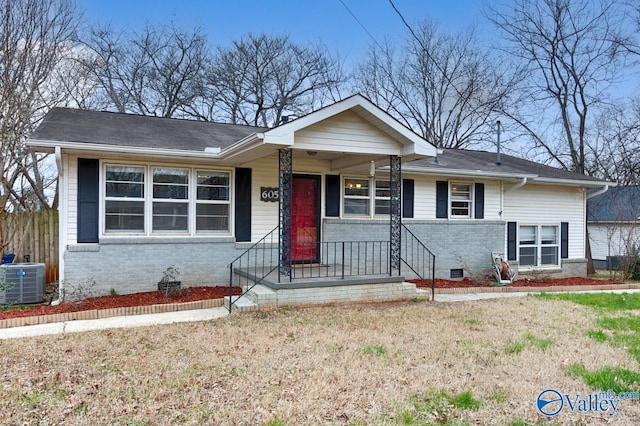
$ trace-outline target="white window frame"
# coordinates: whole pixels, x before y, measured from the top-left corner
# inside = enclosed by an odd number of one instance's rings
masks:
[[[376,214],[376,201],[388,201],[390,206],[391,196],[389,186],[389,196],[379,196],[377,193],[378,191],[377,182],[390,182],[390,176],[379,175],[381,176],[370,177],[354,176],[344,176],[341,181],[341,216],[344,218],[370,218],[389,219],[389,213],[380,214]],[[347,195],[346,193],[348,180],[367,181],[368,183],[368,195]],[[367,200],[368,214],[362,214],[346,213],[345,201],[350,199],[355,200]]]
[[[101,209],[100,219],[102,223],[103,234],[115,235],[124,234],[129,234],[144,235],[147,231],[147,206],[146,197],[148,196],[147,179],[147,168],[145,165],[135,164],[106,164],[101,167],[102,175],[100,191]],[[124,168],[141,169],[143,174],[142,189],[142,197],[130,197],[108,196],[106,191],[107,185],[107,169],[110,167],[117,167]],[[111,201],[116,202],[122,202],[129,201],[137,203],[142,203],[143,207],[143,225],[141,230],[137,229],[113,229],[107,231],[106,227],[107,219],[107,203]],[[113,181],[125,183],[129,181]]]
[[[231,222],[232,224],[231,211],[231,205],[232,175],[229,171],[219,170],[214,170],[203,168],[194,168],[194,177],[193,188],[194,194],[193,198],[195,205],[193,210],[194,214],[193,225],[193,233],[202,234],[226,232],[230,232]],[[227,230],[208,229],[198,230],[197,226],[198,216],[197,211],[199,205],[204,205],[227,206]],[[227,185],[200,185],[198,181],[200,172],[204,173],[225,174],[227,175]],[[198,188],[201,187],[210,187],[225,188],[226,192],[226,199],[200,199],[198,196]]]
[[[149,175],[151,179],[150,186],[151,184],[151,208],[152,212],[151,221],[151,234],[160,234],[164,233],[171,234],[180,234],[189,232],[192,214],[190,205],[191,205],[190,187],[192,180],[192,171],[188,168],[176,167],[151,166]],[[171,217],[175,222],[185,215],[179,215],[177,209],[186,205],[186,222],[184,228],[172,229],[156,229],[155,219],[158,217],[168,216],[156,211],[156,206],[162,205],[166,206],[177,205],[176,209]],[[185,172],[187,183],[168,183],[156,181],[156,170],[160,170]],[[163,187],[176,187],[177,189],[184,188],[185,198],[156,196],[155,192],[156,186]]]
[[[475,185],[473,182],[463,181],[449,181],[448,215],[450,219],[469,219],[473,218],[475,199]],[[454,190],[456,187],[456,185],[469,185],[469,197],[464,199],[458,196],[454,200]],[[454,215],[454,202],[461,203],[467,203],[468,213],[465,215]],[[460,209],[460,207],[456,207],[456,209]]]
[[[194,236],[232,236],[234,227],[233,185],[234,179],[234,169],[201,167],[159,163],[124,162],[110,161],[101,163],[100,169],[101,173],[100,200],[100,228],[102,237],[116,237],[125,235],[136,236],[169,236],[173,235]],[[111,167],[125,167],[140,168],[144,170],[143,199],[130,198],[134,201],[140,201],[144,203],[144,230],[108,230],[106,222],[106,201],[121,201],[127,198],[115,197],[106,197],[106,168]],[[178,169],[187,171],[188,183],[186,187],[187,199],[154,198],[153,187],[153,171],[158,168],[165,169]],[[187,230],[153,230],[153,207],[155,202],[170,202],[187,203]],[[198,183],[198,172],[225,173],[228,177],[227,200],[198,200],[197,191]],[[228,227],[224,230],[196,230],[197,204],[208,204],[227,205],[228,214],[227,223]]]
[[[517,251],[519,267],[532,269],[535,268],[556,268],[560,267],[561,247],[561,228],[560,223],[523,223],[518,225],[518,231]],[[534,264],[523,265],[521,262],[521,248],[535,248],[535,260]],[[522,227],[535,228],[535,239],[533,243],[529,244],[521,244]],[[556,263],[543,263],[543,249],[547,249],[551,248],[555,249],[555,253]],[[555,242],[550,243],[545,241],[543,238],[543,232],[547,228],[555,228]]]

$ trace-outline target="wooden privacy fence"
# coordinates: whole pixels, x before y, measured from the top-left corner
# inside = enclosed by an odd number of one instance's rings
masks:
[[[58,211],[50,209],[45,211],[12,213],[7,217],[5,238],[7,245],[5,251],[15,253],[14,263],[21,262],[36,262],[45,264],[45,278],[47,283],[58,281],[59,255]]]

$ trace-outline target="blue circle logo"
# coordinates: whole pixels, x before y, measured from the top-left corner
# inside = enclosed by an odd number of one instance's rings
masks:
[[[537,402],[537,408],[539,412],[546,416],[551,417],[557,415],[563,408],[564,402],[561,394],[557,391],[553,389],[548,389],[543,391],[538,395]]]

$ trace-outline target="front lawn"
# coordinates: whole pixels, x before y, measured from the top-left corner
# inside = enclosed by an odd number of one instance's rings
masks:
[[[640,371],[635,357],[615,342],[591,337],[603,316],[598,310],[571,302],[528,297],[461,303],[432,303],[423,301],[251,312],[206,322],[0,341],[0,359],[4,360],[0,378],[0,424],[120,424],[124,425],[189,424],[244,424],[275,425],[324,424],[356,425],[383,424],[550,424],[536,409],[536,400],[542,391],[551,388],[568,393],[585,395],[594,391],[573,365],[592,373],[612,366],[630,371]],[[640,424],[640,402],[622,401],[612,420],[606,413],[585,414],[563,410],[551,424],[599,424],[608,419],[620,424]]]

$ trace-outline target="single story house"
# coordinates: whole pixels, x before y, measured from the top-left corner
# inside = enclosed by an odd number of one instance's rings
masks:
[[[621,258],[630,255],[636,255],[640,247],[640,186],[616,186],[601,194],[594,193],[588,200],[587,219],[589,241],[594,265],[598,269],[616,269]]]
[[[26,143],[31,149],[55,154],[60,178],[60,277],[63,284],[93,280],[102,294],[114,289],[120,294],[152,290],[168,266],[176,266],[182,273],[183,285],[227,285],[241,275],[247,280],[264,280],[272,288],[333,287],[345,284],[375,283],[381,277],[464,277],[492,267],[492,253],[503,253],[519,274],[540,273],[550,276],[584,276],[586,272],[585,246],[587,189],[606,187],[607,182],[510,156],[488,152],[437,149],[361,95],[355,95],[274,128],[265,128],[62,108],[52,109]],[[296,300],[303,304],[305,295]]]

